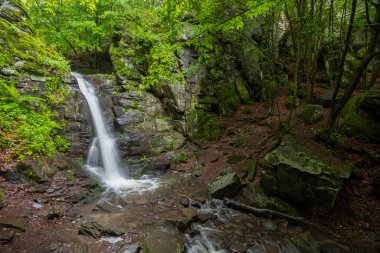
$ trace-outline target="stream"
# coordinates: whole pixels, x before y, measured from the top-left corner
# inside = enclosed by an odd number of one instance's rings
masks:
[[[291,225],[285,220],[270,220],[235,211],[224,206],[221,200],[209,200],[207,194],[207,185],[192,175],[183,173],[168,172],[158,177],[150,177],[146,176],[138,180],[130,178],[128,168],[122,165],[113,136],[105,122],[95,90],[91,83],[78,73],[72,73],[76,78],[81,91],[86,99],[89,106],[96,134],[91,143],[85,168],[105,189],[100,198],[83,206],[75,207],[79,222],[96,222],[112,230],[125,232],[120,236],[102,236],[94,245],[92,237],[86,237],[85,242],[88,246],[88,252],[108,252],[127,253],[148,252],[141,248],[149,248],[150,252],[159,253],[182,252],[183,247],[188,253],[267,252],[320,252],[321,238],[317,240],[311,232],[300,227]]]

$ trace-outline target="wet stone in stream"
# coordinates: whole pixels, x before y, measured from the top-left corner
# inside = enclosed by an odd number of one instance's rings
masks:
[[[160,187],[152,191],[148,191],[137,194],[128,194],[121,197],[117,197],[110,195],[103,195],[100,200],[86,204],[76,210],[82,220],[97,221],[101,226],[126,233],[115,245],[107,241],[96,241],[97,247],[89,246],[89,252],[93,253],[108,252],[143,252],[148,249],[155,253],[173,253],[180,252],[195,253],[207,253],[211,252],[226,253],[232,252],[240,253],[244,252],[248,253],[259,252],[265,253],[292,252],[298,253],[311,252],[320,252],[319,243],[308,230],[293,226],[282,220],[263,219],[250,214],[242,213],[225,207],[220,200],[205,201],[207,197],[207,185],[193,184],[191,178],[183,174],[167,173],[160,178]],[[94,245],[94,239],[86,236],[87,244]],[[99,208],[99,203],[107,203],[108,208]],[[192,204],[199,199],[199,208],[195,208]],[[98,208],[97,212],[92,212],[93,208]],[[95,233],[98,239],[102,234]],[[184,199],[190,200],[185,202]]]

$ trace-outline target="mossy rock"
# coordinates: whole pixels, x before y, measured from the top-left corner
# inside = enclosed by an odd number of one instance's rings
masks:
[[[240,104],[240,100],[235,89],[234,85],[231,83],[219,83],[216,87],[215,89],[216,95],[220,103],[219,109],[219,113],[223,116],[229,116],[237,109]]]
[[[285,199],[304,204],[310,203],[315,204],[322,204],[333,205],[338,194],[343,184],[343,181],[349,177],[350,173],[350,168],[341,168],[337,169],[320,161],[312,152],[302,145],[293,137],[289,136],[285,136],[278,148],[267,155],[264,160],[264,167],[261,176],[261,185],[264,189],[273,194]]]
[[[198,143],[200,141],[208,140],[209,141],[215,141],[219,139],[222,135],[225,129],[225,125],[218,122],[219,117],[215,114],[206,112],[202,110],[192,110],[188,116],[188,124],[187,122],[188,128],[193,131],[188,133],[191,141]]]
[[[361,109],[360,108],[360,97],[351,98],[342,111],[342,124],[340,125],[340,129],[342,133],[348,136],[354,137],[358,139],[368,141],[374,143],[380,143],[380,131],[377,130],[380,129],[380,121],[373,115]]]
[[[240,99],[241,103],[247,103],[251,100],[249,92],[247,88],[247,85],[243,78],[238,78],[236,82],[236,87],[237,93]]]
[[[306,123],[309,124],[313,124],[321,120],[323,116],[323,108],[321,105],[309,104],[305,105],[305,106],[301,115],[302,120]]]
[[[209,192],[212,198],[222,199],[225,197],[232,197],[239,191],[242,186],[240,179],[232,168],[228,167],[221,171],[217,178],[213,181],[209,187]]]
[[[263,190],[258,185],[254,186],[252,186],[252,185],[248,187],[249,193],[249,195],[244,197],[247,199],[248,205],[253,206],[258,208],[267,209],[278,211],[284,213],[295,216],[299,216],[299,212],[296,208],[286,201],[280,198],[272,196],[268,196],[264,194]]]
[[[379,111],[380,105],[380,89],[373,89],[368,91],[367,91],[360,101],[360,107],[362,108],[369,113],[375,116],[376,117],[380,117],[380,109]]]
[[[290,97],[289,95],[284,103],[285,107],[289,109],[290,109],[294,106],[293,105],[294,96],[290,95]],[[295,107],[298,107],[299,103],[298,97],[297,99],[296,97]]]

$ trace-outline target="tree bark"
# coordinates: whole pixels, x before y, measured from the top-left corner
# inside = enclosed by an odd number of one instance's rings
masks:
[[[332,100],[332,106],[330,115],[329,128],[330,131],[334,128],[337,115],[336,113],[337,109],[335,105],[338,91],[339,91],[341,85],[344,67],[345,59],[348,53],[351,38],[353,25],[356,12],[357,0],[353,0],[351,10],[350,19],[344,45],[344,49],[341,56],[339,66],[337,81],[335,87]]]
[[[376,25],[372,26],[372,30],[371,37],[366,56],[361,63],[355,72],[355,74],[352,80],[348,86],[345,90],[344,94],[340,102],[336,105],[335,109],[331,111],[331,119],[330,125],[334,124],[341,111],[345,105],[349,100],[351,98],[352,94],[357,87],[362,76],[372,59],[376,56],[380,54],[380,51],[375,52],[377,46],[380,33],[380,25]],[[380,24],[380,0],[377,0],[377,4],[373,4],[376,9],[374,21],[374,24]],[[355,1],[357,0],[352,0]]]

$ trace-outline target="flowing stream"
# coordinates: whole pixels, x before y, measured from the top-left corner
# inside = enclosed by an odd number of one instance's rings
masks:
[[[109,129],[106,124],[95,90],[92,84],[79,73],[71,73],[77,80],[80,90],[86,99],[90,110],[96,134],[91,143],[89,150],[86,167],[91,174],[104,184],[107,189],[110,190],[116,191],[121,194],[133,191],[142,191],[155,189],[158,184],[156,180],[150,179],[132,180],[129,176],[128,170],[122,167],[116,144],[114,139]]]
[[[92,202],[79,208],[78,213],[87,219],[96,221],[108,227],[123,231],[128,231],[124,236],[101,238],[96,244],[90,243],[89,252],[112,252],[117,253],[138,252],[132,249],[137,242],[145,241],[152,251],[161,253],[178,252],[178,245],[182,239],[187,253],[264,252],[268,253],[287,252],[320,252],[316,243],[308,231],[304,231],[301,227],[291,228],[286,221],[274,222],[251,215],[240,213],[225,207],[222,201],[213,200],[202,205],[198,204],[196,209],[192,207],[192,199],[201,204],[207,199],[207,186],[188,175],[179,173],[169,172],[156,179],[145,178],[137,180],[130,178],[128,171],[123,165],[119,157],[115,140],[107,126],[93,85],[80,74],[71,73],[77,80],[80,89],[87,101],[91,114],[96,134],[91,143],[88,155],[86,169],[105,186],[106,191],[97,202]],[[189,211],[196,212],[196,218],[191,226],[181,233],[168,225],[168,221],[177,225],[187,220],[184,216]],[[176,241],[178,237],[183,238]]]

